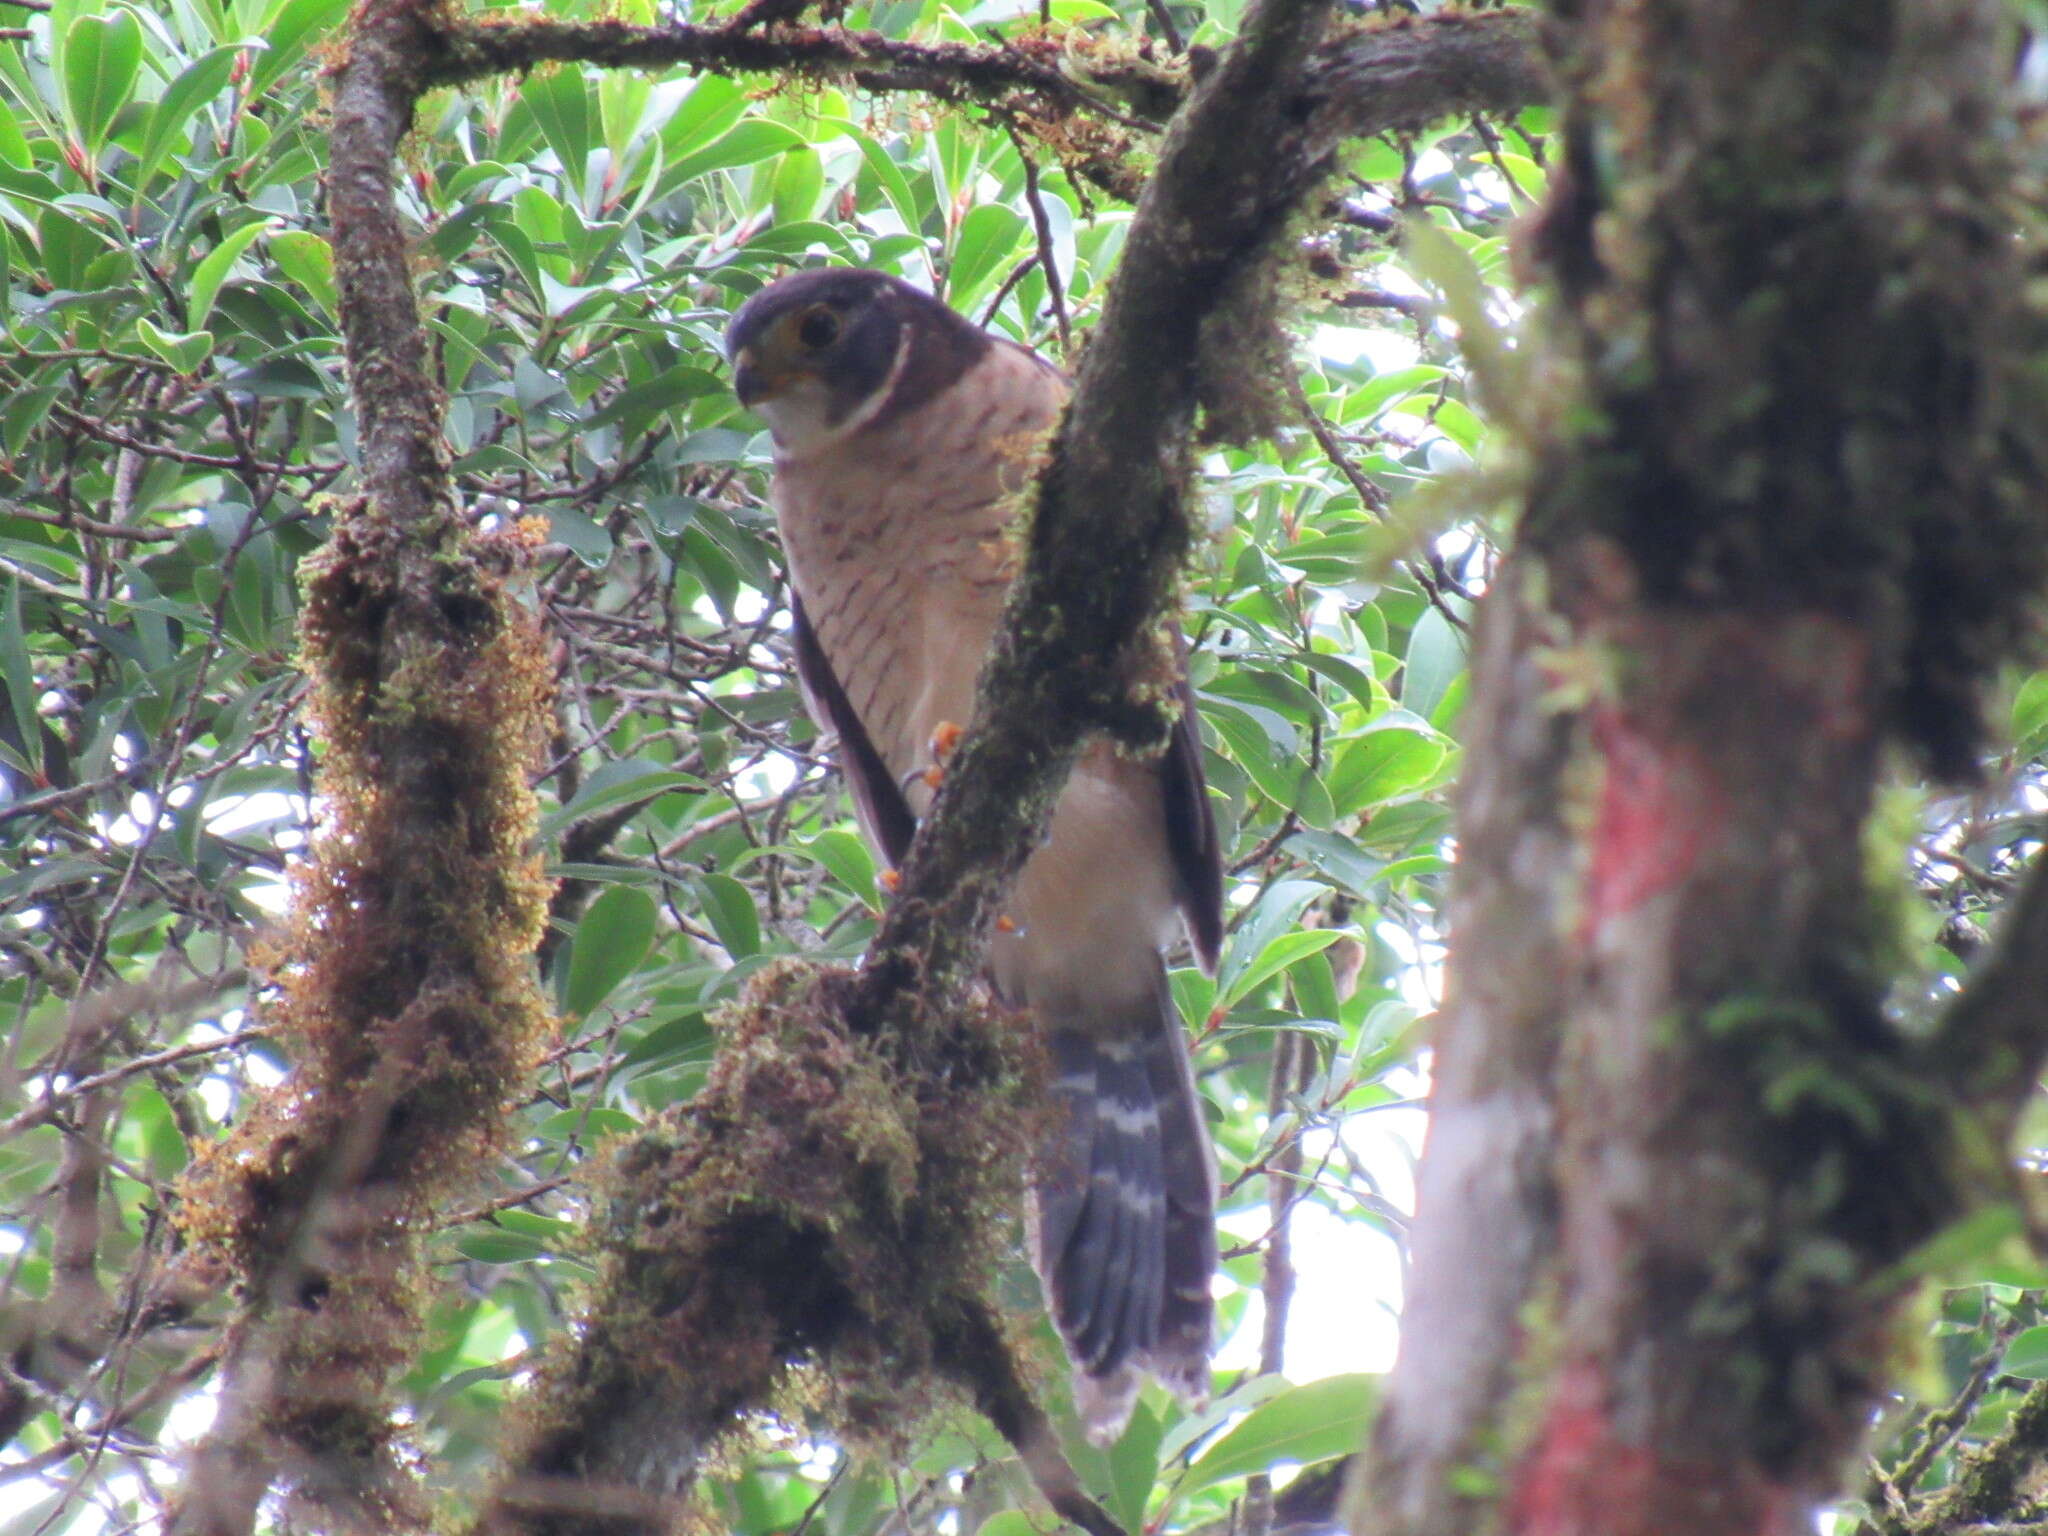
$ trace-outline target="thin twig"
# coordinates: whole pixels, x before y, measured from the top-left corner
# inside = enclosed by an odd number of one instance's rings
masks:
[[[1037,167],[1014,123],[1006,119],[1004,127],[1018,153],[1024,174],[1027,203],[1031,211],[1038,248],[1038,265],[1045,279],[1048,300],[1054,314],[1059,334],[1061,359],[1070,361],[1072,354],[1072,339],[1063,283],[1059,273],[1050,221],[1042,199]]]

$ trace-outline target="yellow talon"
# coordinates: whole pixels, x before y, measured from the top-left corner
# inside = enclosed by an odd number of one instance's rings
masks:
[[[880,871],[877,878],[879,885],[885,890],[893,894],[900,888],[902,878],[899,871],[892,869]]]

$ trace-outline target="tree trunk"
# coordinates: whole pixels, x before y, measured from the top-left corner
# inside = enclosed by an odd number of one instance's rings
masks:
[[[1994,974],[2001,1061],[1986,1074],[1984,1035],[1901,1030],[1886,1005],[1895,964],[1864,832],[1888,745],[1902,743],[1939,774],[1967,776],[1980,749],[1977,693],[2013,640],[2042,573],[2042,420],[2018,376],[2041,331],[2020,300],[2029,256],[2006,201],[2013,133],[1997,7],[1966,0],[1589,0],[1558,4],[1554,61],[1568,96],[1558,186],[1528,245],[1546,285],[1541,347],[1516,399],[1492,402],[1525,434],[1533,466],[1518,545],[1488,601],[1477,649],[1451,965],[1405,1340],[1352,1528],[1414,1536],[1502,1530],[1537,1536],[1754,1536],[1810,1530],[1885,1383],[1911,1252],[1983,1188],[2041,1051],[2043,1006]],[[2012,938],[2038,946],[2030,902]]]

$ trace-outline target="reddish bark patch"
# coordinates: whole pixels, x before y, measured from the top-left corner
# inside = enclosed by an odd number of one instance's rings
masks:
[[[1621,709],[1604,705],[1591,711],[1592,736],[1604,768],[1596,820],[1592,833],[1580,943],[1589,943],[1605,923],[1636,908],[1644,901],[1687,881],[1721,814],[1721,797],[1705,764],[1694,749],[1657,739]]]
[[[1661,1457],[1650,1448],[1622,1438],[1608,1416],[1598,1368],[1583,1362],[1560,1373],[1558,1392],[1516,1480],[1506,1529],[1514,1536],[1784,1536],[1799,1529],[1803,1502],[1795,1491],[1764,1476],[1759,1470],[1722,1460]]]

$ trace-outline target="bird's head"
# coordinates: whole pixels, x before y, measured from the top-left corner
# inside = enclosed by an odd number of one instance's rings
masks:
[[[760,413],[784,451],[799,452],[831,442],[927,399],[935,386],[951,381],[988,342],[976,328],[932,297],[889,275],[864,269],[834,268],[802,271],[783,278],[756,293],[733,315],[725,346],[734,367],[734,386],[741,403]]]

